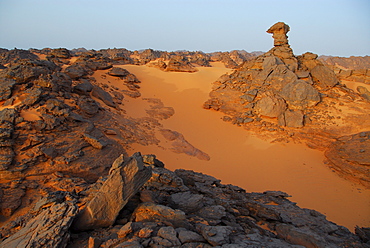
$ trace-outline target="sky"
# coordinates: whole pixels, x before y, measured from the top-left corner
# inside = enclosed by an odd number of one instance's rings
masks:
[[[361,56],[370,55],[370,0],[177,0],[0,0],[0,47],[9,49],[50,48],[64,47],[70,49],[84,47],[88,49],[123,48],[131,50],[138,50],[150,48],[156,50],[171,51],[182,50],[212,52],[217,51],[245,50],[249,52],[254,51],[268,51],[273,45],[272,36],[265,31],[276,22],[282,21],[290,25],[289,42],[296,56],[308,51],[321,55],[346,56]]]

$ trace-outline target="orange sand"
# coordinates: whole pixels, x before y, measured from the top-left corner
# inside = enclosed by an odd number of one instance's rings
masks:
[[[174,170],[180,168],[188,169],[212,175],[222,180],[222,183],[238,185],[250,192],[262,192],[268,190],[282,190],[293,196],[291,200],[297,202],[299,206],[314,209],[326,215],[328,219],[346,227],[353,231],[354,225],[365,226],[370,226],[370,191],[361,186],[342,179],[325,166],[323,153],[319,151],[310,149],[304,145],[286,144],[273,144],[255,137],[242,128],[232,125],[221,120],[222,114],[218,112],[203,109],[202,105],[208,98],[212,83],[221,75],[232,70],[224,68],[221,64],[214,63],[212,68],[199,67],[199,73],[164,72],[152,67],[128,65],[121,66],[137,76],[142,81],[140,90],[142,98],[133,99],[126,97],[124,101],[124,109],[134,118],[146,116],[145,110],[149,105],[143,98],[160,98],[165,105],[175,108],[175,114],[171,118],[161,121],[163,127],[182,133],[187,141],[210,156],[210,161],[201,160],[184,154],[173,153],[170,149],[170,144],[157,131],[156,136],[162,142],[157,146],[143,146],[135,144],[129,152],[139,151],[145,154],[156,154],[158,158],[164,162],[167,168]]]

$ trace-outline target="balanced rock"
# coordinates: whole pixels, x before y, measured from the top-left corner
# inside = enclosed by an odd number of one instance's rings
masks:
[[[286,24],[282,22],[278,22],[272,26],[265,32],[270,33],[274,34],[273,35],[274,41],[274,46],[279,46],[288,44],[288,37],[286,34],[290,31],[290,27]]]

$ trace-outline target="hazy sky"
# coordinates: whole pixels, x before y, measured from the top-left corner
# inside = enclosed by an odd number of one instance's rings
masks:
[[[355,55],[370,55],[370,0],[0,0],[0,47],[11,49],[15,47],[25,49],[50,47],[54,48],[65,47],[69,49],[83,47],[90,49],[116,48],[126,48],[130,50],[136,50],[149,48],[168,51],[181,50],[202,51],[206,52],[242,49],[249,51],[268,51],[273,45],[273,39],[265,31],[276,22],[283,21],[290,26],[289,40],[295,54],[300,54],[309,51],[322,55],[350,56]]]

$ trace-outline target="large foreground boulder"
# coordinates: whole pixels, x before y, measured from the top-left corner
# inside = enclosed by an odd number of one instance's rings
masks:
[[[124,161],[123,155],[116,159],[111,168],[109,177],[92,199],[76,218],[73,224],[73,230],[80,231],[103,227],[107,227],[113,224],[120,211],[126,204],[131,197],[138,192],[138,191],[150,178],[152,174],[149,167],[144,166],[143,159],[140,153],[136,153],[126,161]]]

